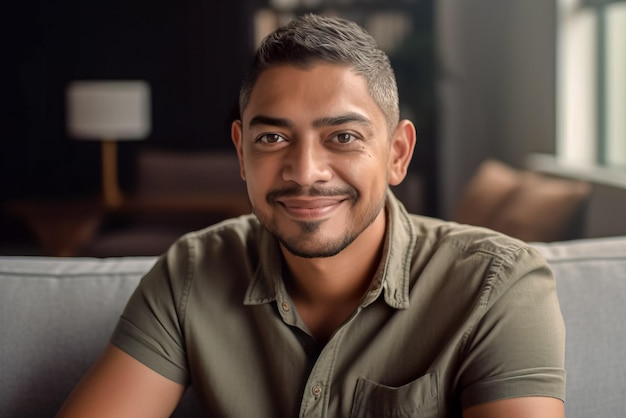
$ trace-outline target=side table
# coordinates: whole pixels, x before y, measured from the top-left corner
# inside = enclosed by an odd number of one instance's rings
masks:
[[[98,200],[75,199],[58,200],[33,199],[8,203],[7,212],[23,220],[26,225],[34,234],[45,256],[74,256],[79,247],[92,239],[96,233],[105,215],[105,206]]]

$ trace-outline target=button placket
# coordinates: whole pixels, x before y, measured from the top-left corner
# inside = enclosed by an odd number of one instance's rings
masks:
[[[300,418],[319,417],[324,417],[328,415],[328,407],[335,362],[342,339],[345,333],[345,328],[341,327],[335,334],[322,350],[310,373],[307,385],[308,388],[307,393],[302,403],[300,413]]]

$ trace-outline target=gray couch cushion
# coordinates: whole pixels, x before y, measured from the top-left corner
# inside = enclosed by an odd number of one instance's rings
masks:
[[[566,368],[567,372],[566,413],[567,418],[610,418],[626,416],[626,237],[600,238],[549,244],[539,244],[535,245],[550,263],[557,280],[557,290],[566,325]]]
[[[52,417],[73,387],[97,357],[106,344],[127,300],[141,277],[155,262],[155,257],[97,259],[93,258],[72,259],[68,258],[0,257],[0,393],[0,409],[2,417]]]

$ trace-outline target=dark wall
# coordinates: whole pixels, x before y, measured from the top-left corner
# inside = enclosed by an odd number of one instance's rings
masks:
[[[69,139],[65,130],[65,89],[68,81],[82,79],[142,79],[150,82],[153,98],[153,130],[147,141],[120,143],[121,184],[132,181],[132,160],[138,148],[147,146],[177,149],[201,149],[208,150],[230,148],[229,123],[235,113],[239,82],[252,52],[252,9],[238,1],[216,2],[195,0],[161,1],[117,0],[15,1],[5,19],[9,23],[8,56],[4,84],[9,96],[7,118],[2,127],[0,145],[0,165],[2,200],[24,196],[57,196],[98,193],[100,181],[100,144]]]
[[[151,84],[153,99],[153,130],[147,141],[121,143],[119,147],[120,182],[123,189],[131,188],[134,181],[134,158],[143,147],[212,150],[231,149],[229,124],[236,112],[239,83],[253,51],[252,17],[255,9],[267,5],[265,0],[203,1],[199,0],[157,1],[124,0],[27,0],[13,3],[8,14],[7,75],[4,79],[9,105],[7,122],[1,124],[0,156],[1,202],[16,197],[54,197],[96,195],[100,190],[100,143],[69,139],[65,127],[65,89],[69,81],[81,79],[145,79]],[[412,1],[355,0],[339,3],[338,10],[357,21],[373,11],[400,8],[413,19],[414,31],[401,48],[390,56],[397,75],[401,101],[418,128],[418,141],[410,169],[423,180],[423,213],[436,215],[437,185],[434,79],[434,0]]]

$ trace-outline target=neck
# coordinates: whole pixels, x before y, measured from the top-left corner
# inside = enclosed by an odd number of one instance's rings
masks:
[[[386,228],[386,217],[384,209],[371,225],[352,243],[338,254],[332,257],[307,259],[293,255],[283,248],[282,250],[291,278],[287,283],[287,288],[301,317],[314,335],[320,339],[327,339],[354,311],[368,289],[381,260]]]

